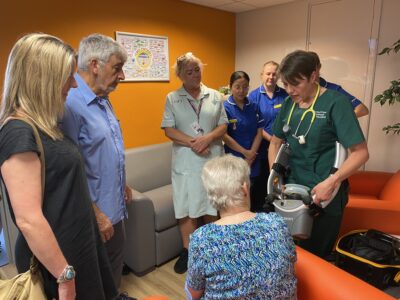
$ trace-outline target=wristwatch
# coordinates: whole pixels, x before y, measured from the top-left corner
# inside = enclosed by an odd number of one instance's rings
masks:
[[[67,265],[62,272],[57,280],[57,283],[63,283],[74,279],[76,274],[76,273],[73,267],[69,265]]]

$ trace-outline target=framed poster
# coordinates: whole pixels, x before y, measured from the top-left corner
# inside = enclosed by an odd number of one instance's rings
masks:
[[[125,76],[125,82],[134,81],[169,81],[169,66],[168,43],[168,38],[163,36],[157,36],[123,32],[116,31],[116,41],[120,43],[126,50],[128,54],[127,60],[123,68]]]

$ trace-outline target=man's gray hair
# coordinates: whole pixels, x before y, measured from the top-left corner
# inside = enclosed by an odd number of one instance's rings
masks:
[[[204,165],[201,177],[210,202],[213,207],[218,210],[223,210],[230,207],[237,206],[242,206],[245,202],[245,196],[242,187],[245,182],[249,189],[250,185],[250,169],[248,163],[243,159],[229,154],[212,159]]]
[[[117,42],[111,38],[107,36],[100,34],[96,33],[88,36],[82,39],[79,46],[78,62],[77,62],[79,70],[87,70],[91,60],[96,59],[103,63],[107,63],[112,55],[115,55],[121,59],[125,63],[127,59],[127,53],[125,49]]]

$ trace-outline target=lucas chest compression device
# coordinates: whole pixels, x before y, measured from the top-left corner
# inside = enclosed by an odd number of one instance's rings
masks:
[[[323,212],[323,208],[329,205],[338,192],[340,185],[337,186],[329,200],[322,202],[318,205],[314,203],[310,188],[299,184],[285,184],[285,180],[289,167],[289,163],[291,152],[290,145],[285,143],[281,145],[269,176],[267,186],[268,195],[266,201],[274,206],[276,212],[283,217],[287,225],[292,236],[299,239],[306,239],[310,237],[313,224],[313,218]],[[330,174],[333,175],[343,163],[347,157],[347,151],[340,143],[336,142],[336,152],[334,165],[331,169]]]

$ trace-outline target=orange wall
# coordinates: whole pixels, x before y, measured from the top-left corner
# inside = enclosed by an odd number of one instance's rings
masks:
[[[55,35],[77,48],[82,37],[95,32],[115,37],[115,31],[119,31],[164,36],[168,36],[170,65],[172,66],[177,56],[190,50],[206,63],[203,80],[206,85],[217,88],[227,83],[231,73],[234,69],[235,57],[235,15],[231,13],[215,10],[175,0],[147,0],[143,1],[131,0],[98,1],[88,0],[69,0],[65,1],[43,0],[33,1],[5,0],[0,7],[0,75],[1,89],[8,55],[15,41],[25,33],[39,31]],[[160,125],[166,94],[180,86],[180,82],[170,69],[170,82],[149,82],[121,83],[116,91],[109,96],[121,122],[126,148],[152,144],[167,141]]]

